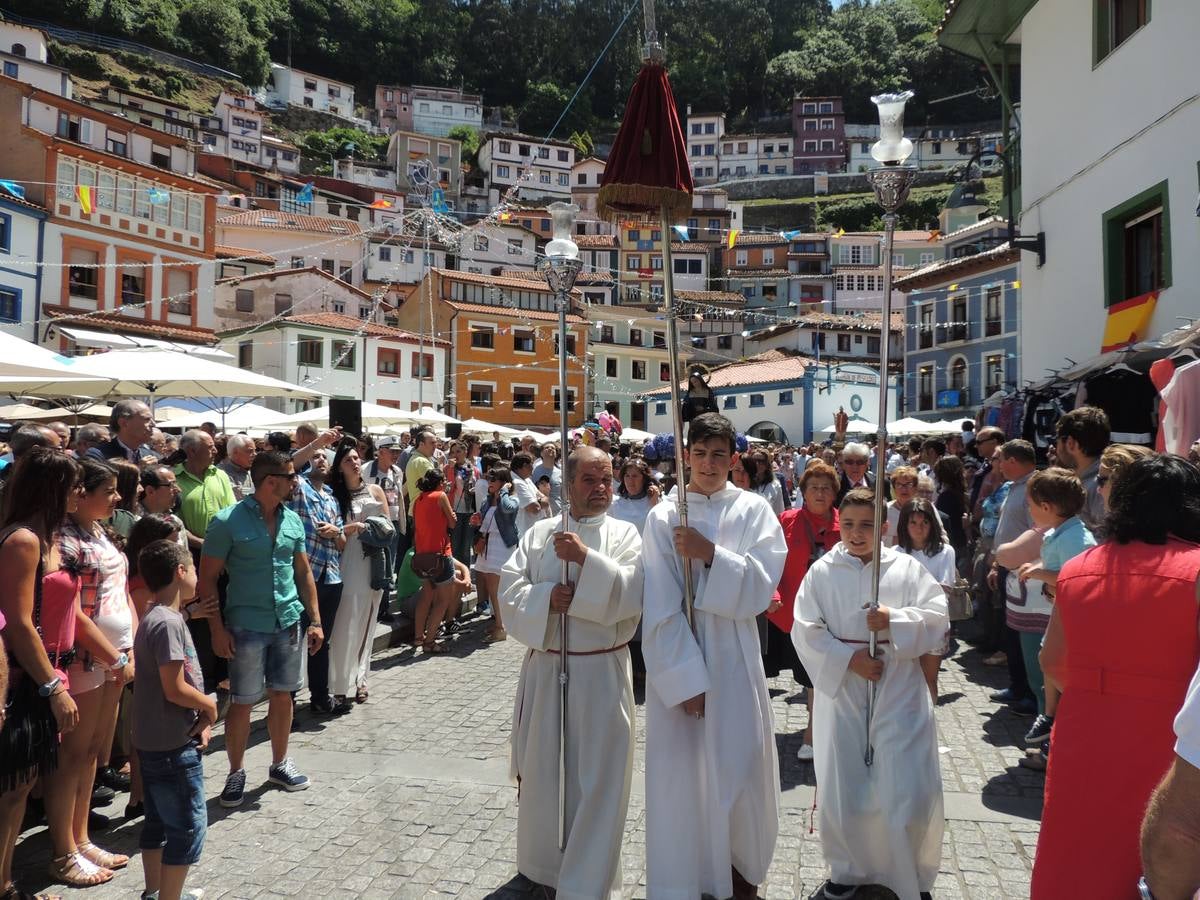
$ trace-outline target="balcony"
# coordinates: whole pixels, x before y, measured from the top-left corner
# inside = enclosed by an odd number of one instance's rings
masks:
[[[970,340],[970,329],[968,324],[964,323],[959,323],[947,326],[943,326],[944,330],[943,342],[958,342]]]
[[[918,395],[918,411],[930,411],[934,409],[933,394],[922,393]]]
[[[1000,335],[1002,332],[1002,320],[998,318],[990,318],[985,321],[985,336],[990,337]]]

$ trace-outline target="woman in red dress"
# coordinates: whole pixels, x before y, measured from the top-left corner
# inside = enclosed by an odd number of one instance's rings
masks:
[[[839,488],[838,475],[832,467],[820,461],[811,461],[801,476],[799,484],[804,503],[803,509],[784,510],[780,518],[788,550],[784,572],[777,590],[768,608],[767,644],[764,656],[764,668],[768,677],[777,677],[782,670],[791,669],[795,681],[805,687],[808,722],[797,757],[804,761],[812,761],[812,682],[799,659],[791,638],[794,602],[799,587],[811,564],[840,541],[838,514],[833,504]]]
[[[1127,467],[1112,489],[1107,527],[1109,540],[1066,563],[1059,575],[1056,600],[1041,655],[1042,670],[1063,689],[1052,735],[1043,816],[1032,881],[1032,900],[1049,900],[1075,896],[1098,900],[1137,898],[1140,871],[1139,830],[1151,793],[1173,761],[1173,723],[1200,658],[1200,607],[1197,602],[1200,549],[1200,470],[1179,457],[1163,455],[1140,460]],[[1119,768],[1114,770],[1110,739],[1114,726],[1137,739],[1124,743]]]

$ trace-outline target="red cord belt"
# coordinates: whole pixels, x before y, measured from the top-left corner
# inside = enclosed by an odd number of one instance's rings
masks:
[[[609,654],[620,650],[628,646],[628,641],[619,645],[609,648],[587,651],[568,651],[568,656],[587,656]],[[561,651],[556,649],[548,649],[540,651],[541,652],[557,655],[560,655]]]

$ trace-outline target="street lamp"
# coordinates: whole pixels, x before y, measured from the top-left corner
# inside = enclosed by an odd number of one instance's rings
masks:
[[[875,548],[872,559],[872,590],[870,604],[871,610],[878,609],[881,569],[882,530],[886,520],[884,497],[888,404],[888,370],[891,346],[890,320],[893,270],[893,248],[897,211],[906,200],[916,175],[915,167],[903,165],[913,150],[913,143],[903,135],[903,116],[905,103],[914,96],[910,90],[895,94],[882,94],[871,98],[878,108],[880,119],[880,139],[871,149],[871,155],[881,165],[868,171],[866,176],[884,213],[884,293],[881,314],[881,347],[878,425],[876,440],[874,518]],[[864,761],[867,766],[873,765],[874,752],[871,729],[876,695],[876,684],[871,682],[869,688],[867,718],[867,744]],[[869,633],[869,653],[873,659],[877,652],[876,632]]]
[[[555,295],[558,308],[559,415],[561,449],[564,471],[569,444],[567,357],[567,318],[571,291],[582,266],[578,247],[572,239],[578,205],[556,201],[547,207],[553,221],[553,238],[547,245],[544,258],[539,263],[540,271]],[[568,616],[560,612],[559,683],[560,689],[559,730],[559,811],[558,828],[559,850],[566,850],[566,776],[568,688]],[[561,528],[564,533],[569,531],[569,485],[564,482]],[[569,584],[568,562],[563,561],[561,568],[561,584]]]

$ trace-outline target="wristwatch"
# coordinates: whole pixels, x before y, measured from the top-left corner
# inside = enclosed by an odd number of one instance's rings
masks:
[[[110,671],[114,671],[122,669],[127,666],[129,662],[129,658],[127,653],[122,651],[118,655],[117,659],[109,668]]]
[[[38,691],[39,696],[43,698],[49,698],[62,682],[62,677],[56,676],[48,682],[39,686]]]

